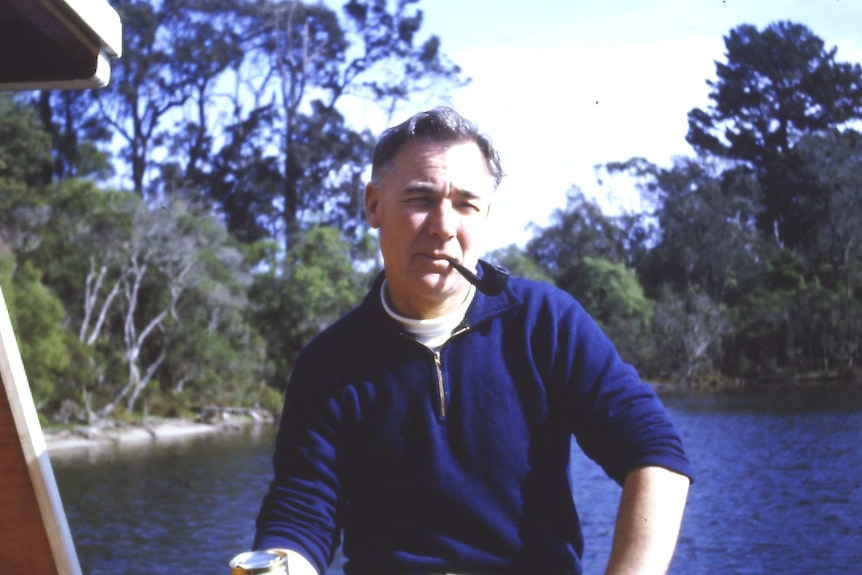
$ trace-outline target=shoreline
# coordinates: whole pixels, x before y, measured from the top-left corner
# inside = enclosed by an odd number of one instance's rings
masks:
[[[180,418],[152,419],[133,424],[110,422],[100,425],[84,425],[66,429],[44,429],[43,433],[49,456],[95,450],[147,447],[151,445],[166,443],[210,435],[222,435],[236,433],[256,425],[272,425],[276,419],[268,414],[254,414],[239,416],[231,415],[212,422],[194,421]]]
[[[126,423],[110,421],[94,425],[81,425],[62,429],[53,428],[42,429],[49,456],[73,455],[78,453],[111,449],[140,448],[200,437],[238,433],[257,425],[273,425],[278,420],[273,414],[259,409],[227,409],[210,413],[204,421],[178,418],[149,418],[137,423]],[[862,382],[856,381],[852,382],[833,380],[800,380],[778,384],[715,380],[701,382],[687,387],[676,383],[648,382],[661,398],[685,395],[707,395],[736,392],[745,390],[756,391],[809,388],[814,389],[858,388]]]

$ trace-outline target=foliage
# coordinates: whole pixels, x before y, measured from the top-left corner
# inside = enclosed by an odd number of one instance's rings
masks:
[[[613,262],[600,258],[585,256],[582,263],[582,271],[577,282],[572,285],[572,292],[601,326],[606,327],[615,319],[632,320],[648,326],[652,318],[652,303],[645,296],[641,285],[635,273],[620,262]]]
[[[318,332],[359,302],[380,267],[376,244],[363,222],[362,188],[373,138],[351,116],[358,102],[374,102],[390,117],[413,93],[462,84],[459,68],[447,60],[435,35],[421,37],[422,14],[416,0],[348,0],[339,11],[326,4],[285,0],[119,0],[128,45],[107,91],[0,95],[0,276],[42,415],[57,422],[187,415],[205,406],[257,405],[275,410],[298,352]],[[857,377],[862,354],[862,187],[862,134],[854,130],[862,112],[862,75],[859,65],[839,62],[835,52],[803,25],[780,21],[761,30],[743,24],[728,33],[726,61],[717,63],[708,108],[690,111],[688,140],[699,154],[661,167],[639,157],[606,166],[634,177],[651,211],[609,217],[575,185],[569,190],[567,205],[523,247],[509,246],[486,256],[519,275],[554,284],[576,296],[644,376],[694,383],[719,378]],[[104,179],[111,176],[128,189],[113,189]]]
[[[172,195],[211,202],[235,237],[252,242],[267,238],[279,240],[284,251],[309,227],[332,224],[357,239],[363,235],[361,179],[371,153],[370,135],[349,124],[342,109],[365,101],[378,103],[389,116],[411,94],[461,83],[459,68],[446,60],[436,36],[421,37],[422,14],[414,0],[349,0],[339,12],[327,4],[289,0],[271,2],[210,0],[119,0],[114,3],[124,22],[124,57],[115,63],[112,82],[106,89],[73,97],[43,94],[39,100],[44,125],[54,137],[59,176],[67,177],[99,172],[92,150],[119,151],[118,173],[127,179],[135,193],[150,203]],[[74,131],[78,139],[63,136]]]
[[[625,249],[622,230],[616,224],[613,219],[605,215],[594,201],[588,200],[579,188],[571,188],[568,193],[567,205],[565,209],[557,210],[552,214],[550,227],[538,231],[527,245],[527,254],[540,265],[549,271],[557,284],[564,289],[577,279],[581,258],[588,256],[600,257],[613,261],[623,261]]]
[[[0,185],[8,185],[15,181],[28,187],[43,182],[45,170],[50,166],[50,138],[38,125],[35,111],[24,103],[22,99],[0,94],[0,157]]]
[[[111,85],[93,92],[45,92],[0,98],[0,249],[10,251],[19,274],[31,269],[27,285],[43,285],[45,298],[61,305],[45,316],[64,329],[65,341],[32,332],[33,346],[47,345],[69,360],[44,405],[60,420],[138,416],[141,408],[150,413],[185,413],[202,403],[279,405],[272,388],[283,383],[297,350],[325,324],[357,302],[375,266],[363,218],[361,181],[370,155],[371,135],[355,127],[343,112],[365,102],[378,102],[383,116],[391,116],[412,93],[461,84],[460,69],[445,58],[438,37],[421,34],[422,14],[415,0],[349,0],[340,11],[322,3],[203,0],[119,0],[113,3],[124,21],[124,57],[114,63]],[[131,191],[109,189],[104,180],[111,175]]]
[[[693,109],[689,114],[688,142],[701,153],[714,155],[742,163],[757,174],[763,191],[763,205],[757,216],[760,229],[767,234],[776,232],[782,241],[793,246],[812,229],[799,205],[808,190],[788,182],[785,175],[793,165],[788,156],[795,145],[804,137],[851,125],[862,117],[862,69],[861,65],[836,61],[837,48],[826,50],[824,41],[803,25],[790,22],[775,22],[761,31],[750,25],[742,25],[732,30],[725,39],[727,63],[716,63],[717,80],[708,82],[712,104],[707,110]]]
[[[63,308],[60,302],[42,282],[37,271],[30,265],[16,266],[12,255],[0,253],[0,279],[12,322],[15,330],[22,359],[27,371],[28,380],[37,406],[42,406],[51,399],[55,391],[55,383],[69,366],[70,358],[66,343],[67,339],[73,337],[62,327]]]
[[[523,277],[547,283],[553,283],[553,278],[543,267],[530,257],[518,246],[514,244],[513,245],[490,252],[484,259],[494,263],[500,265],[509,270],[512,275]]]
[[[672,378],[687,384],[714,378],[718,373],[718,367],[722,354],[722,339],[728,332],[728,321],[724,309],[704,294],[692,293],[683,299],[664,291],[655,309],[654,333],[656,340],[656,351],[653,365],[649,366],[652,372],[661,377]]]
[[[268,357],[275,369],[273,383],[281,388],[286,381],[294,360],[304,345],[321,330],[357,304],[369,286],[370,275],[356,270],[351,257],[351,246],[342,240],[338,230],[329,227],[311,229],[299,244],[291,249],[282,268],[272,261],[268,272],[258,276],[251,290],[251,298],[256,304],[254,324],[258,326],[267,342]]]

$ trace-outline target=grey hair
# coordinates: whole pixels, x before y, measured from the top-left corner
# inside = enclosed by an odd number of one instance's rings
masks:
[[[453,143],[474,142],[479,148],[485,160],[487,169],[494,181],[494,189],[500,184],[503,176],[499,155],[488,137],[478,131],[476,125],[462,116],[452,108],[440,106],[414,115],[402,123],[388,129],[382,134],[375,148],[372,163],[372,180],[376,181],[407,142],[418,140],[424,140],[441,143]]]

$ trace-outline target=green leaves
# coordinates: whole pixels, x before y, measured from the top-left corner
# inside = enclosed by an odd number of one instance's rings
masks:
[[[51,141],[49,135],[39,127],[36,112],[21,99],[0,93],[0,194],[4,194],[2,188],[16,182],[33,185],[43,182],[46,170],[50,170],[50,151]]]
[[[687,139],[696,149],[748,163],[756,168],[762,168],[775,155],[786,153],[803,135],[842,125],[851,120],[862,117],[862,70],[859,65],[835,62],[836,49],[826,51],[823,41],[804,25],[787,22],[777,22],[760,31],[750,25],[742,25],[732,30],[725,39],[727,62],[716,64],[717,81],[710,81],[712,106],[707,110],[694,109],[689,114],[689,133]]]

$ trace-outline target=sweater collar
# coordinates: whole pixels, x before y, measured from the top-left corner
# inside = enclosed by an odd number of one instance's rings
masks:
[[[474,296],[465,318],[465,322],[468,326],[473,327],[495,318],[520,305],[522,300],[512,291],[511,287],[507,285],[500,294],[489,296],[477,291]],[[363,302],[363,307],[370,310],[387,323],[400,328],[399,324],[387,314],[383,307],[380,296],[382,286],[385,279],[385,270],[378,274],[371,289],[366,296]],[[479,276],[485,273],[486,266],[491,265],[479,259]]]

